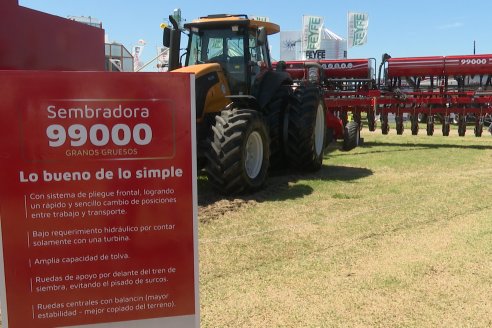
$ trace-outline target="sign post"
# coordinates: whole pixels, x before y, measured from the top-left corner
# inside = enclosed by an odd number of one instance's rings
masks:
[[[154,327],[158,326],[195,327],[199,325],[196,194],[194,117],[194,77],[184,74],[2,71],[0,75],[0,96],[2,100],[0,128],[0,194],[2,311],[3,327],[43,327],[66,326],[116,327]]]

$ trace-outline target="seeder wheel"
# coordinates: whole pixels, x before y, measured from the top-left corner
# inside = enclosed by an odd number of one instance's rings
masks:
[[[403,119],[403,115],[401,114],[397,114],[395,118],[396,124],[396,130],[398,135],[402,135],[404,130]]]
[[[460,137],[461,137],[465,136],[466,132],[466,115],[459,115],[458,122],[458,133]]]
[[[443,136],[449,136],[450,129],[449,116],[450,115],[445,115],[447,116],[444,116],[442,124],[442,130]]]
[[[477,118],[476,123],[475,121],[475,125],[474,132],[476,137],[480,137],[482,136],[483,128],[483,119],[481,118]]]
[[[431,115],[429,115],[427,119],[427,126],[426,131],[427,129],[427,134],[428,136],[432,136],[434,132],[434,117]]]
[[[449,123],[443,123],[442,130],[443,136],[449,136],[450,131],[450,127]]]
[[[419,128],[418,121],[418,115],[411,115],[411,129],[412,135],[418,135]]]
[[[381,126],[382,132],[383,135],[387,135],[389,132],[388,114],[386,113],[385,113],[381,115],[382,122]]]

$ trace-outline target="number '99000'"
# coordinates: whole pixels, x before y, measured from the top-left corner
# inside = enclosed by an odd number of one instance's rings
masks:
[[[147,124],[142,123],[136,125],[132,128],[125,124],[116,124],[111,129],[107,126],[103,124],[95,124],[90,127],[88,132],[84,125],[78,124],[74,124],[65,129],[63,125],[54,124],[47,127],[46,134],[49,139],[49,147],[59,147],[65,144],[68,138],[72,147],[80,147],[85,145],[88,141],[95,146],[106,146],[111,142],[118,146],[126,146],[132,141],[138,145],[146,145],[150,143],[152,139],[152,128]]]

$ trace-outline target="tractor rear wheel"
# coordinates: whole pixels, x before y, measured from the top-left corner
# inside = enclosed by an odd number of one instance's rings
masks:
[[[343,150],[348,151],[353,149],[360,145],[360,133],[359,124],[353,121],[351,121],[345,126],[344,131]]]
[[[262,187],[266,180],[269,164],[269,142],[268,129],[262,114],[255,110],[235,108],[231,110],[225,110],[216,117],[216,124],[212,126],[213,138],[210,142],[210,148],[207,154],[208,162],[206,168],[209,181],[216,190],[223,194],[235,194],[254,191]]]
[[[274,169],[281,168],[285,165],[285,156],[283,141],[283,125],[285,112],[288,111],[294,99],[292,93],[290,86],[281,86],[277,91],[267,106],[266,111],[266,116],[270,134],[270,167]]]
[[[285,146],[286,154],[292,167],[305,170],[314,171],[321,169],[326,142],[326,134],[325,117],[326,111],[324,103],[319,90],[317,87],[301,87],[296,90],[295,96],[298,98],[290,107],[288,118],[287,138],[287,142]]]

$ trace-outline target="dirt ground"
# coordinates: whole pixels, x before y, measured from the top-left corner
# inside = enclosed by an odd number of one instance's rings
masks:
[[[235,197],[229,197],[218,194],[206,186],[198,189],[198,215],[200,223],[208,223],[225,215],[230,212],[234,212],[249,207],[277,198],[284,192],[290,189],[299,179],[312,177],[315,178],[316,174],[307,174],[298,173],[287,170],[276,171],[273,176],[270,176],[264,188],[261,190],[250,195],[242,195]]]

